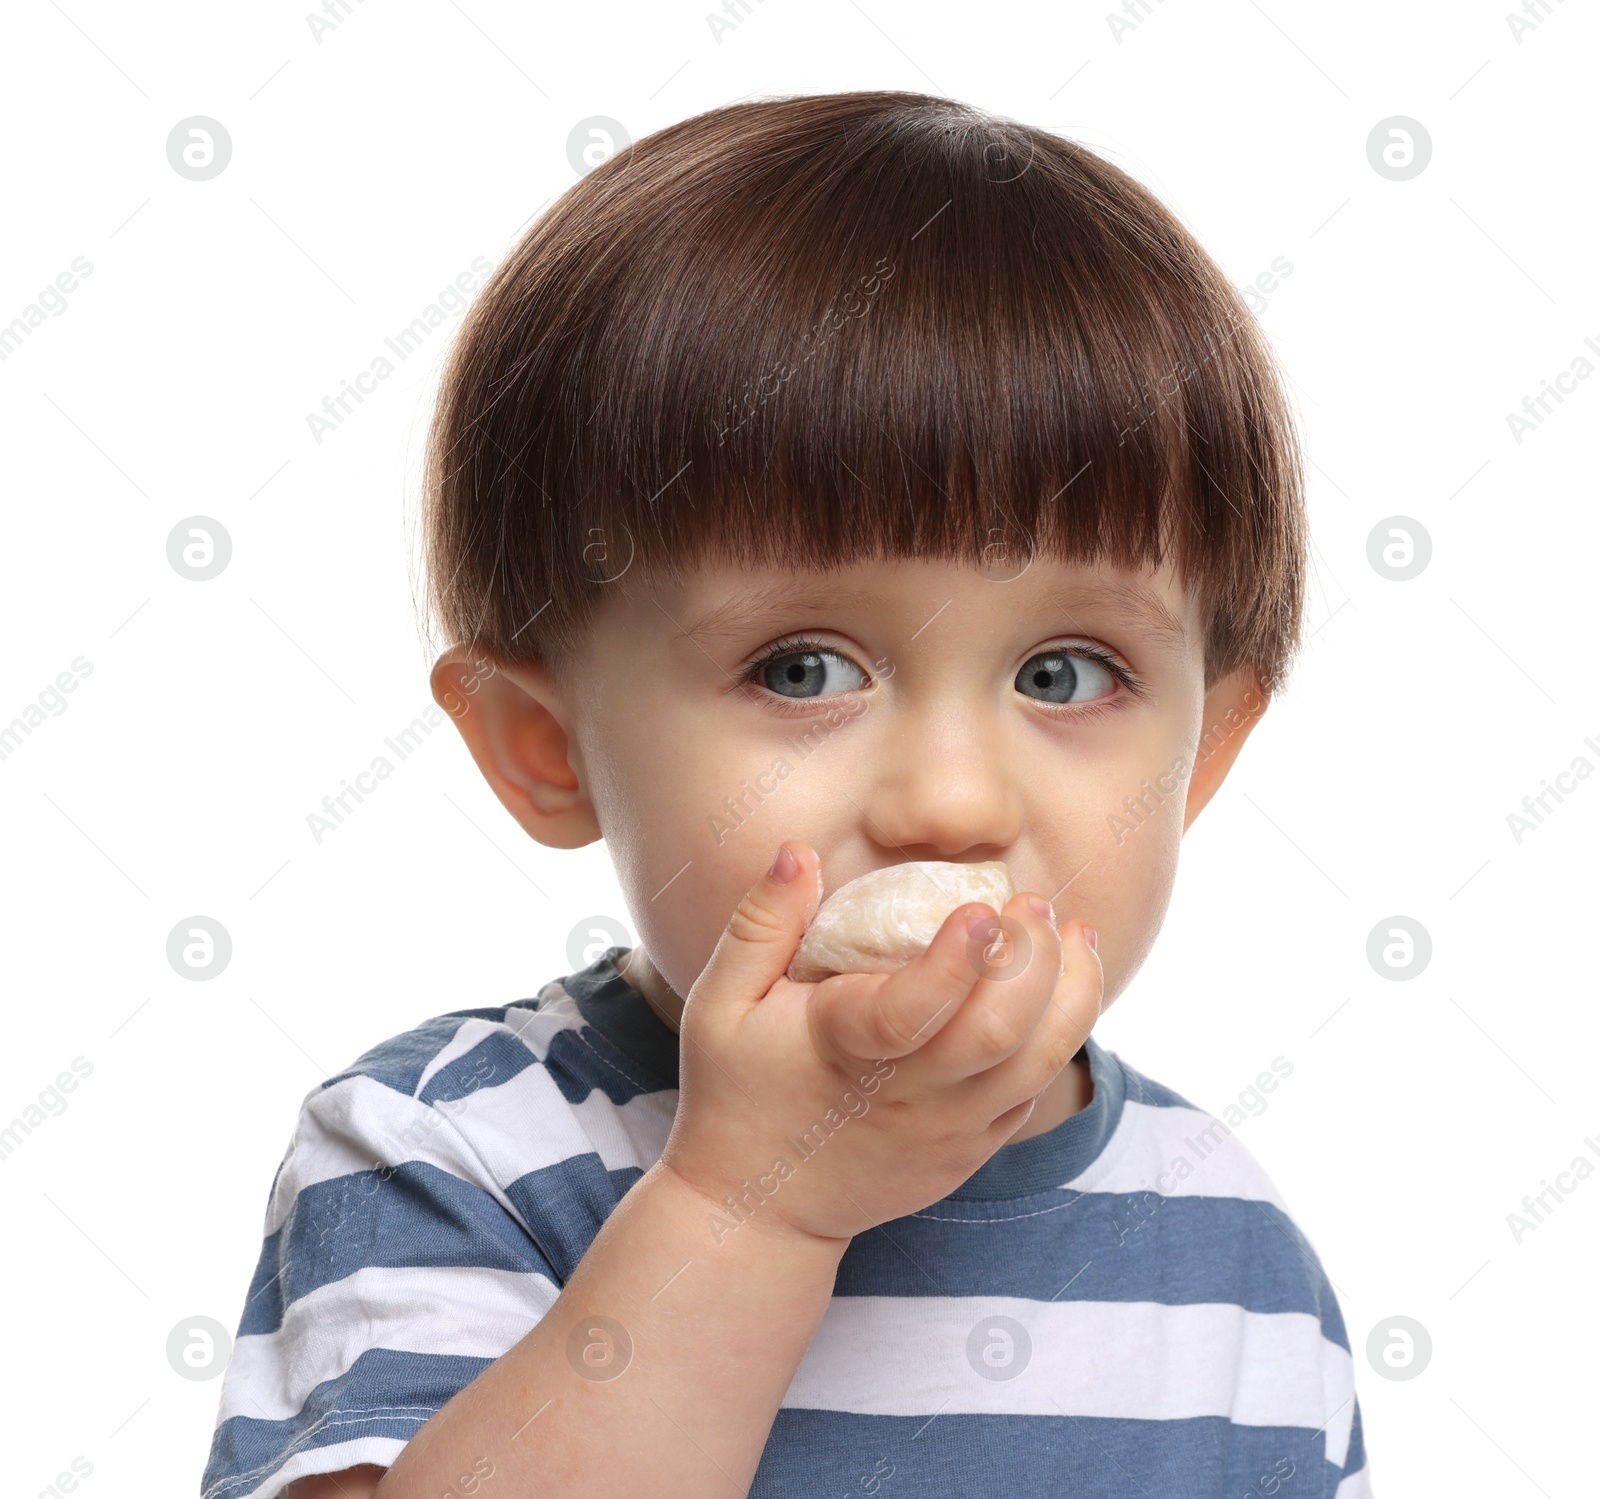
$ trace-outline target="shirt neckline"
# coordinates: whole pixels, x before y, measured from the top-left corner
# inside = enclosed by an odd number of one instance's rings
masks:
[[[1024,1140],[1003,1146],[944,1201],[990,1201],[1017,1198],[1063,1186],[1083,1173],[1103,1151],[1120,1120],[1125,1094],[1125,1079],[1119,1059],[1100,1045],[1091,1033],[1074,1058],[1088,1063],[1093,1085],[1092,1098],[1084,1108],[1051,1129]],[[561,979],[561,987],[571,996],[583,1020],[623,1054],[668,1089],[679,1087],[679,1038],[617,970],[616,961],[631,949],[612,945],[585,969]]]

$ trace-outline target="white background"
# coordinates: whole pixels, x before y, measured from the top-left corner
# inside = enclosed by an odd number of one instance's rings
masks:
[[[0,1125],[81,1056],[93,1073],[0,1164],[6,1287],[6,1489],[33,1496],[77,1456],[95,1468],[80,1492],[171,1496],[198,1488],[219,1387],[178,1378],[166,1361],[168,1332],[195,1314],[237,1326],[271,1181],[303,1095],[376,1042],[434,1013],[522,998],[569,969],[569,934],[597,913],[628,921],[603,845],[568,854],[533,845],[499,807],[448,722],[320,846],[305,819],[429,704],[415,556],[417,462],[434,378],[454,320],[319,445],[305,420],[480,255],[496,263],[543,204],[574,181],[568,134],[589,115],[614,116],[632,136],[749,94],[895,87],[949,95],[1084,141],[1154,188],[1242,288],[1281,255],[1293,265],[1259,314],[1292,377],[1309,456],[1315,557],[1309,644],[1298,673],[1187,840],[1170,914],[1154,954],[1097,1033],[1139,1069],[1219,1112],[1278,1054],[1294,1072],[1239,1134],[1275,1180],[1336,1285],[1351,1336],[1377,1494],[1592,1494],[1598,1174],[1516,1241],[1506,1216],[1580,1154],[1600,1161],[1592,927],[1599,777],[1585,781],[1518,843],[1506,816],[1600,739],[1594,660],[1596,379],[1584,382],[1519,444],[1506,417],[1596,340],[1594,10],[1562,1],[1518,42],[1499,4],[1162,0],[1119,42],[1097,4],[935,11],[907,0],[762,0],[719,44],[698,3],[527,8],[500,0],[366,0],[318,43],[300,7],[19,0],[5,8],[3,324],[81,255],[94,269],[0,366],[5,515],[0,725],[84,657],[93,671],[0,766],[8,1044],[0,1049]],[[169,931],[199,913],[228,929],[234,957],[209,983],[182,979],[165,958]],[[167,134],[191,114],[222,121],[234,151],[220,176],[193,183],[168,165]],[[165,555],[171,528],[197,514],[227,528],[233,560],[212,582],[181,578]],[[1397,183],[1368,164],[1367,134],[1392,114],[1420,120],[1434,146],[1426,171]],[[1433,959],[1413,980],[1387,981],[1366,960],[1368,932],[1398,913],[1429,931]],[[1365,1356],[1369,1333],[1398,1314],[1428,1329],[1433,1359],[1414,1380],[1382,1379]],[[1423,524],[1434,554],[1419,577],[1395,583],[1367,561],[1372,527],[1398,513]]]

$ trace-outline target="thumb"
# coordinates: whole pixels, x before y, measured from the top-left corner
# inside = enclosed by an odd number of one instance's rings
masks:
[[[707,964],[693,986],[689,1000],[716,1006],[751,1006],[761,999],[785,972],[821,897],[820,859],[808,844],[798,841],[784,841],[773,864],[741,899]]]

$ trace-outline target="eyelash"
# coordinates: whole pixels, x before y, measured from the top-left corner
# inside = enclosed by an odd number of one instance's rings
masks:
[[[1097,718],[1108,712],[1117,711],[1125,695],[1141,701],[1150,696],[1145,686],[1113,656],[1101,648],[1080,643],[1069,646],[1045,647],[1038,654],[1055,649],[1092,660],[1104,667],[1125,689],[1125,693],[1084,705],[1038,703],[1041,710],[1060,718]],[[807,651],[849,659],[835,647],[808,636],[800,635],[780,639],[768,647],[739,674],[740,688],[759,687],[761,674],[770,663],[783,657]],[[823,700],[786,699],[763,688],[768,693],[775,711],[786,714],[803,714],[814,710],[814,704]]]

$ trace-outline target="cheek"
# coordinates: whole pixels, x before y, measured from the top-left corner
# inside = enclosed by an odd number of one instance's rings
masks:
[[[1119,961],[1130,963],[1128,977],[1147,956],[1164,919],[1176,880],[1181,825],[1176,818],[1164,818],[1160,824],[1149,822],[1140,829],[1141,836],[1129,839],[1108,872],[1114,903],[1110,916],[1121,939],[1112,953]]]
[[[725,888],[720,882],[685,885],[692,869],[656,901],[632,906],[639,914],[640,939],[655,966],[676,995],[685,998],[704,968],[748,884],[737,888]]]
[[[1062,916],[1082,916],[1093,924],[1100,935],[1099,949],[1105,972],[1105,1001],[1108,1005],[1134,977],[1154,945],[1174,889],[1181,842],[1185,784],[1168,779],[1173,794],[1162,796],[1158,790],[1131,809],[1122,803],[1120,790],[1108,813],[1105,801],[1097,805],[1091,833],[1075,860],[1069,850],[1062,859],[1073,868],[1091,861],[1056,907]]]
[[[1148,855],[1140,860],[1128,886],[1127,927],[1120,952],[1113,952],[1113,969],[1107,976],[1109,996],[1113,997],[1122,990],[1142,966],[1153,947],[1166,915],[1176,878],[1181,823],[1173,821],[1169,838],[1165,827],[1160,832],[1168,846],[1155,855]]]
[[[673,990],[684,997],[704,967],[741,898],[766,871],[785,837],[802,839],[825,852],[851,806],[848,800],[831,793],[820,763],[806,763],[769,740],[748,748],[734,747],[703,730],[610,743],[607,754],[591,765],[590,785],[602,829],[642,945]]]

